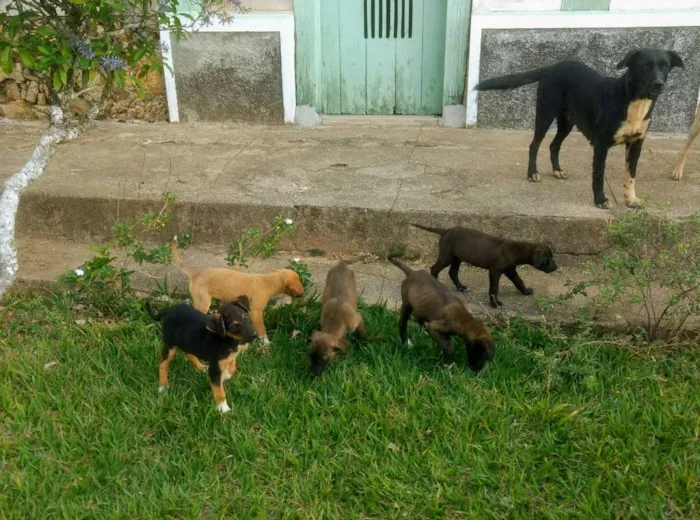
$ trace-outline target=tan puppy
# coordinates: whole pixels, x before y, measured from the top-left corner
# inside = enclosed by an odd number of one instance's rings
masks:
[[[321,330],[314,333],[311,338],[311,349],[310,356],[312,377],[318,377],[332,360],[340,353],[346,354],[349,346],[344,336],[349,332],[356,332],[360,338],[366,338],[366,334],[363,319],[357,309],[357,293],[355,275],[347,266],[353,262],[342,261],[329,270],[326,280],[326,284],[322,296],[322,303]]]
[[[173,239],[171,246],[173,262],[190,278],[189,290],[193,303],[193,307],[204,313],[209,310],[212,298],[218,299],[225,303],[233,301],[241,296],[247,296],[250,302],[250,315],[259,336],[267,346],[269,342],[263,320],[263,312],[271,298],[284,294],[294,297],[303,296],[304,289],[298,274],[289,269],[282,269],[266,274],[252,274],[224,268],[212,268],[192,269],[184,266],[177,250],[177,240]]]
[[[683,171],[685,162],[690,149],[694,141],[700,133],[700,105],[697,106],[695,118],[691,126],[687,140],[672,174],[671,179],[679,181],[683,178]]]

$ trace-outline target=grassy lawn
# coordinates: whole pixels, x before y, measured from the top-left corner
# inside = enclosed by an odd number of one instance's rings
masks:
[[[466,369],[464,349],[459,348],[455,367],[443,368],[439,348],[412,323],[413,348],[402,348],[397,341],[397,315],[380,307],[363,308],[371,342],[354,345],[349,356],[333,364],[318,382],[308,378],[307,336],[319,323],[319,306],[274,308],[266,317],[274,343],[267,355],[254,348],[239,357],[239,371],[226,387],[233,413],[222,417],[215,410],[206,375],[196,372],[180,354],[171,366],[169,392],[158,395],[159,329],[130,301],[120,318],[98,317],[93,310],[77,307],[67,295],[10,295],[0,309],[0,517],[5,518],[500,518],[697,518],[700,514],[700,397],[698,349],[636,350],[584,336],[571,337],[517,323],[495,330],[497,358],[477,375]]]

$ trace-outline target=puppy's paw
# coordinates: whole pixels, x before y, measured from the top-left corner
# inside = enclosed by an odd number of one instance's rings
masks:
[[[466,286],[461,286],[456,288],[457,292],[463,293],[467,293],[469,290],[470,289]]]
[[[264,346],[268,346],[272,343],[271,342],[267,336],[265,336],[262,338],[262,342]]]
[[[533,289],[529,288],[526,287],[522,292],[525,295],[532,295],[534,293]]]
[[[217,405],[217,411],[218,411],[223,414],[230,413],[231,409],[225,400]]]
[[[529,182],[539,183],[540,181],[540,175],[537,173],[527,177]]]
[[[642,206],[642,202],[639,198],[635,197],[631,197],[633,198],[627,198],[626,197],[625,202],[628,208],[638,208]]]
[[[683,169],[675,169],[671,175],[671,179],[676,181],[680,181],[682,179],[683,175]]]
[[[502,302],[498,300],[496,296],[492,295],[490,295],[489,299],[491,307],[497,309],[497,308],[502,307]]]
[[[163,393],[167,391],[167,385],[162,385],[164,386],[159,386],[158,391],[159,393]]]
[[[611,206],[609,201],[610,200],[606,199],[604,201],[600,203],[596,203],[596,207],[597,207],[600,209],[610,209]]]
[[[564,180],[568,179],[568,174],[567,174],[561,170],[553,170],[553,176],[558,179],[560,180]]]

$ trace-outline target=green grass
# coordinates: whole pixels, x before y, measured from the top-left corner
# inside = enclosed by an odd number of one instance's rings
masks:
[[[318,325],[319,305],[271,310],[267,318],[274,342],[268,355],[253,349],[239,357],[239,371],[226,385],[233,413],[223,417],[215,411],[207,379],[178,355],[171,367],[169,392],[158,395],[159,330],[136,306],[119,319],[100,318],[92,309],[76,306],[66,294],[9,296],[0,312],[0,517],[5,518],[450,518],[698,518],[700,402],[698,348],[639,351],[578,336],[571,337],[517,323],[495,331],[497,358],[477,375],[467,369],[462,348],[452,369],[441,366],[441,353],[429,338],[412,323],[413,348],[402,348],[397,341],[397,315],[377,306],[363,309],[371,339],[331,366],[319,381],[308,378],[308,335]]]

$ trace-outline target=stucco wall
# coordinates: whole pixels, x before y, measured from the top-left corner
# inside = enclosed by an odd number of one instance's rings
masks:
[[[280,39],[279,32],[199,32],[173,46],[172,50],[180,121],[184,122],[203,121],[233,122],[282,123],[284,118],[281,70]]]
[[[482,47],[479,78],[483,80],[492,77],[531,70],[563,60],[580,60],[607,76],[620,76],[622,71],[616,71],[616,65],[629,49],[641,47],[656,47],[676,50],[684,60],[686,69],[675,69],[670,73],[666,91],[660,97],[655,109],[651,131],[686,132],[694,115],[700,87],[700,27],[674,27],[668,28],[570,29],[484,29],[482,36]],[[477,126],[483,128],[500,128],[529,129],[534,127],[535,112],[536,84],[508,91],[479,92]]]

